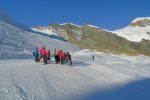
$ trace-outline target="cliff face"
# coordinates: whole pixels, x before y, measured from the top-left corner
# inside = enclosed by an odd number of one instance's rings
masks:
[[[124,38],[117,36],[117,35],[110,32],[105,31],[100,29],[93,28],[86,26],[85,25],[82,29],[83,32],[81,42],[81,46],[85,48],[88,48],[96,50],[105,52],[109,53],[122,54],[135,55],[139,53],[135,50],[136,43],[133,43],[129,41]]]
[[[82,34],[82,28],[81,27],[70,24],[58,25],[60,24],[56,24],[49,26],[51,27],[53,32],[58,34],[58,35],[62,37],[66,40],[72,43],[79,45],[81,40]]]

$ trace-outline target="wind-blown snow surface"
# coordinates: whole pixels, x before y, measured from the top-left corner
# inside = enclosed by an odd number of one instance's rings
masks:
[[[87,50],[83,50],[78,52],[72,53],[73,67],[66,65],[61,65],[52,63],[52,64],[43,65],[42,63],[36,63],[31,60],[1,60],[0,63],[0,100],[149,100],[150,98],[150,94],[149,96],[150,90],[150,58],[141,56],[137,57],[129,57],[121,56],[123,57],[118,56],[101,53],[91,52]],[[92,61],[92,55],[96,56],[95,57],[95,61]],[[144,60],[146,62],[141,62]]]

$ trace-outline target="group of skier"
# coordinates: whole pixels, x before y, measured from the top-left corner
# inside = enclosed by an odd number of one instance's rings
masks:
[[[43,45],[39,51],[37,47],[33,53],[33,57],[34,61],[38,62],[42,61],[40,60],[43,59],[44,64],[48,64],[46,63],[51,62],[51,52],[49,48],[47,52],[46,49]],[[69,52],[66,52],[66,53],[61,50],[59,50],[55,49],[54,52],[55,63],[57,64],[61,63],[59,64],[65,64],[66,63],[71,65],[72,67],[72,61],[71,56]]]

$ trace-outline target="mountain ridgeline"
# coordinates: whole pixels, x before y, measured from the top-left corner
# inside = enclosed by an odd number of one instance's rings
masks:
[[[100,51],[107,53],[120,54],[134,55],[138,55],[142,54],[143,55],[150,56],[150,40],[141,39],[143,40],[139,42],[136,42],[130,41],[123,37],[119,36],[118,35],[113,33],[113,32],[101,29],[100,28],[88,25],[79,26],[69,23],[65,23],[67,24],[53,24],[46,28],[48,28],[52,30],[52,32],[56,33],[60,36],[64,38],[66,40],[83,48]],[[135,24],[136,26],[139,25],[143,27],[144,27],[141,22],[140,25],[137,21],[136,23],[132,23],[133,27]]]

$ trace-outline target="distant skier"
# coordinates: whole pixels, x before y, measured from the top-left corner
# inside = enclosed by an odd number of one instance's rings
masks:
[[[39,60],[39,53],[38,48],[36,48],[34,54],[35,52],[35,61],[38,62]]]
[[[95,58],[96,57],[92,56],[92,60],[95,60]]]
[[[68,60],[69,62],[72,67],[72,60],[71,55],[68,51],[67,54],[67,60],[66,60],[68,64]]]

